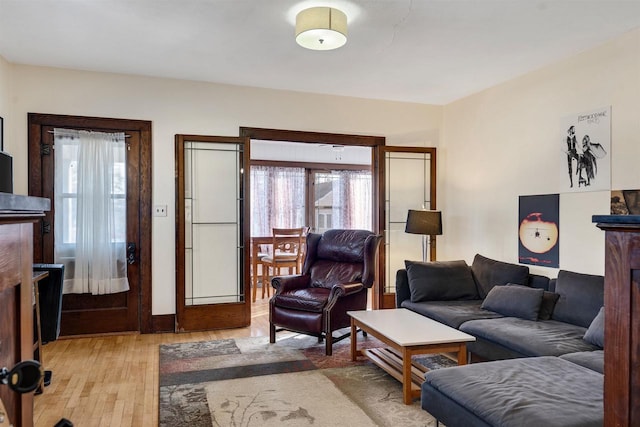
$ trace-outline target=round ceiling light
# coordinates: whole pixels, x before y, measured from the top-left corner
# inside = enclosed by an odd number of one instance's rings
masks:
[[[343,12],[337,9],[326,7],[314,7],[300,11],[296,17],[296,41],[299,45],[308,49],[317,50],[332,50],[343,46],[347,40],[347,17]]]

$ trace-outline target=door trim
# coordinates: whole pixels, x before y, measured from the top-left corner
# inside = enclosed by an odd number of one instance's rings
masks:
[[[384,176],[380,171],[384,166],[384,158],[381,149],[385,147],[386,138],[382,136],[372,136],[300,131],[245,127],[240,127],[240,135],[247,138],[268,141],[281,141],[307,143],[334,144],[349,146],[361,146],[371,148],[372,194],[372,227],[375,232],[384,236],[384,211],[381,207],[384,203]],[[383,296],[385,276],[379,273],[385,271],[380,269],[373,287],[372,305],[374,309],[383,307],[385,303]],[[384,251],[379,251],[379,266],[383,259],[380,254]]]
[[[140,246],[138,259],[139,263],[140,278],[139,329],[141,333],[154,333],[152,318],[152,243],[151,239],[152,225],[152,121],[93,117],[32,113],[28,113],[28,151],[29,173],[28,179],[29,195],[38,196],[43,195],[42,182],[42,163],[40,159],[41,144],[41,132],[43,126],[83,128],[89,130],[112,129],[116,128],[125,131],[140,131],[140,164],[139,183],[140,197],[139,220],[139,238]],[[39,229],[34,229],[34,262],[43,262],[43,240]],[[54,211],[53,202],[51,211],[47,212],[48,220],[52,221]],[[35,227],[41,227],[40,221]]]

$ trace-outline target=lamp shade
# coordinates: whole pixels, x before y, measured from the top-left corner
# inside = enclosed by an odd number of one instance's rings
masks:
[[[326,7],[314,7],[300,11],[296,17],[296,42],[303,47],[314,50],[330,50],[338,48],[344,45],[347,40],[347,17],[343,12],[337,9]]]
[[[442,220],[440,211],[416,210],[409,210],[405,230],[406,233],[427,235],[442,235]]]

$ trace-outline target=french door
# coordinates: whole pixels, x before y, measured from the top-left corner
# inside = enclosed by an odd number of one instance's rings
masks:
[[[246,138],[182,135],[176,136],[176,331],[186,331],[231,328],[249,326],[251,315],[249,252],[250,223],[249,218],[249,144]]]
[[[405,268],[403,260],[422,260],[421,236],[404,232],[409,209],[436,209],[436,149],[423,147],[405,147],[383,146],[380,150],[379,161],[380,186],[379,200],[385,201],[378,206],[384,237],[384,250],[380,251],[379,275],[383,284],[377,290],[376,308],[395,308],[395,275],[397,270]],[[429,260],[435,260],[435,243],[430,247]]]
[[[79,335],[131,331],[152,332],[151,307],[151,122],[145,121],[29,113],[29,195],[49,198],[52,202],[52,208],[34,230],[34,262],[55,263],[55,234],[65,232],[56,228],[56,216],[62,216],[65,222],[70,218],[66,210],[58,211],[54,207],[56,170],[55,158],[54,129],[86,130],[111,133],[122,132],[126,135],[126,148],[120,168],[126,179],[126,228],[123,232],[129,251],[129,261],[125,267],[129,286],[128,291],[102,295],[93,295],[89,293],[70,293],[63,296],[61,324],[61,335]],[[66,201],[72,201],[73,196],[69,194]],[[71,269],[67,268],[64,274],[69,274]],[[66,240],[58,238],[58,242]]]

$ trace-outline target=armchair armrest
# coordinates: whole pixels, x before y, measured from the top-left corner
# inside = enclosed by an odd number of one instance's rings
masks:
[[[351,282],[349,283],[345,283],[334,285],[331,290],[328,300],[328,304],[332,303],[330,302],[340,297],[348,296],[356,293],[361,291],[365,287],[363,283],[357,282]]]
[[[293,290],[307,288],[309,285],[310,279],[310,275],[292,275],[288,276],[277,276],[272,279],[272,284],[276,291],[276,293],[280,293]]]

